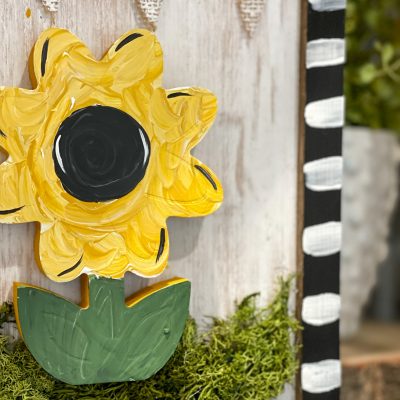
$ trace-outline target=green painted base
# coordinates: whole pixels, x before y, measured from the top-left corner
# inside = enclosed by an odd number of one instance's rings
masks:
[[[57,379],[70,384],[79,384],[100,383],[147,379],[163,367],[174,352],[182,334],[188,314],[190,291],[190,282],[180,279],[162,282],[124,302],[124,280],[117,280],[89,277],[88,307],[83,308],[49,291],[23,284],[16,284],[14,299],[18,322],[23,339],[34,357],[45,370]]]

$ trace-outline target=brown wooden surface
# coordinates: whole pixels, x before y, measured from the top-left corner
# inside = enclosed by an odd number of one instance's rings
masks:
[[[400,400],[400,324],[386,324],[370,322],[364,324],[357,335],[350,340],[344,341],[341,347],[343,371],[343,375],[342,400]]]
[[[297,187],[298,193],[297,216],[297,252],[296,256],[297,264],[297,278],[296,315],[299,321],[301,319],[303,292],[303,272],[304,256],[302,244],[302,239],[304,224],[304,176],[303,169],[305,153],[304,151],[305,141],[305,124],[304,113],[306,102],[306,64],[307,26],[308,0],[301,0],[301,8],[299,62],[299,101],[298,124],[298,164]],[[301,375],[300,367],[296,377],[296,400],[302,400]],[[302,343],[302,336],[300,331],[296,337],[296,341],[300,346]],[[300,350],[298,357],[300,366],[302,355],[302,351]]]

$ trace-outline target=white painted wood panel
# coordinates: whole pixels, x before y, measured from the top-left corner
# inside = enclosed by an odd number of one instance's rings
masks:
[[[253,38],[249,39],[241,25],[236,0],[165,0],[160,15],[157,34],[163,46],[165,57],[164,86],[169,87],[195,85],[212,89],[219,98],[219,115],[215,124],[195,154],[218,174],[224,186],[225,198],[223,206],[215,215],[201,219],[169,220],[171,247],[170,265],[160,280],[177,274],[189,278],[193,285],[191,311],[199,320],[204,315],[224,315],[232,310],[235,301],[252,292],[261,291],[263,302],[272,296],[277,276],[295,271],[296,237],[296,207],[298,75],[300,1],[286,0],[267,1],[260,24]],[[0,85],[30,87],[26,63],[37,35],[51,24],[50,17],[38,0],[2,0],[0,4],[0,36]],[[120,34],[136,26],[133,3],[128,0],[63,0],[54,20],[57,26],[68,28],[88,44],[96,56],[100,56]],[[55,291],[75,300],[79,299],[79,282],[57,285],[41,275],[35,264],[33,252],[34,224],[8,226],[0,224],[0,301],[11,298],[12,282],[16,280],[29,282]],[[127,288],[128,293],[149,282],[129,274]],[[28,19],[24,13],[29,6],[33,15]]]

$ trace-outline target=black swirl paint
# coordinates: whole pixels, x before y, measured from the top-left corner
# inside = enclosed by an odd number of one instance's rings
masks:
[[[76,111],[63,121],[55,138],[53,149],[53,157],[56,173],[66,191],[77,199],[87,202],[101,202],[120,198],[133,190],[144,177],[150,156],[150,143],[147,134],[138,122],[125,112],[108,106],[94,105]]]

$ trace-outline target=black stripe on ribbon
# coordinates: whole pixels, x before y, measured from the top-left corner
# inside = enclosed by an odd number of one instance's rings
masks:
[[[319,129],[313,128],[306,126],[306,137],[305,158],[305,162],[307,162],[326,157],[340,155],[342,147],[342,128]]]
[[[315,394],[304,392],[303,393],[303,400],[338,400],[340,397],[340,393],[339,389],[335,389],[335,390],[321,394]]]
[[[322,38],[343,38],[343,26],[345,14],[344,10],[333,11],[323,12],[314,11],[309,4],[308,17],[308,41],[314,40]]]

